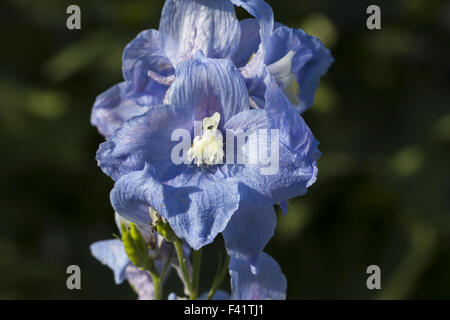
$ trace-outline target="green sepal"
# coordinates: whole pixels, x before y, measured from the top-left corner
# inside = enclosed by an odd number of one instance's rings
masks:
[[[130,225],[130,230],[127,229],[123,223],[121,225],[122,237],[122,241],[124,245],[125,250],[130,260],[133,264],[141,269],[149,270],[154,268],[154,263],[153,259],[149,256],[147,244],[141,234],[133,222]]]
[[[167,221],[162,217],[153,209],[149,207],[150,216],[152,220],[152,226],[167,242],[172,243],[177,239],[177,237]]]

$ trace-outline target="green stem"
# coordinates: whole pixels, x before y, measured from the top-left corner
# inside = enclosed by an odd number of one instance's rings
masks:
[[[155,267],[154,266],[150,268],[149,267],[148,271],[152,277],[154,287],[155,291],[155,300],[162,300],[162,293],[161,278],[158,273]]]
[[[198,296],[199,281],[200,277],[201,263],[202,255],[202,251],[200,248],[199,250],[195,250],[193,253],[193,271],[192,290],[190,296],[190,300],[196,300]]]
[[[160,279],[161,278],[163,282],[164,280],[165,276],[169,266],[172,259],[173,254],[174,250],[174,247],[172,247],[168,256],[167,260],[164,265],[160,275]]]
[[[184,255],[183,244],[182,240],[178,238],[173,242],[175,247],[178,258],[179,265],[181,270],[184,281],[188,290],[191,295],[192,292],[192,288],[186,264],[186,259]]]

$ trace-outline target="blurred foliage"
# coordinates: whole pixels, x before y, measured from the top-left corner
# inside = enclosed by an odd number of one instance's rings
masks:
[[[450,298],[450,147],[450,2],[443,0],[406,0],[378,1],[382,14],[382,31],[370,31],[365,28],[367,1],[302,0],[298,1],[270,1],[278,21],[293,27],[300,27],[322,39],[332,51],[336,61],[318,89],[314,107],[304,117],[321,143],[322,158],[319,163],[319,179],[307,195],[289,202],[289,212],[285,217],[280,213],[276,233],[266,250],[279,261],[288,279],[288,298],[380,298]],[[0,5],[0,31],[3,43],[0,64],[0,175],[1,212],[0,237],[0,298],[136,298],[127,284],[115,286],[111,272],[89,255],[89,243],[110,237],[116,230],[108,195],[113,183],[96,165],[95,152],[102,138],[89,123],[90,109],[97,95],[121,79],[121,53],[126,44],[143,29],[157,28],[163,0],[109,1],[4,0]],[[68,4],[79,4],[82,12],[82,30],[69,32],[65,25]],[[380,265],[382,272],[382,290],[375,292],[366,289],[366,267],[372,264]],[[82,291],[66,290],[66,266],[78,264],[82,271]],[[205,251],[203,287],[212,279],[218,260],[218,253],[210,245]],[[246,17],[240,8],[237,15]]]

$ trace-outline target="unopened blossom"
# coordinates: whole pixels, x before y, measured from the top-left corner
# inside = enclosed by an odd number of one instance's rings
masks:
[[[98,260],[109,267],[113,271],[115,283],[120,284],[126,279],[138,295],[139,300],[151,300],[155,299],[155,290],[151,276],[146,270],[141,270],[130,262],[122,241],[118,239],[110,239],[96,242],[90,245],[91,254]],[[137,227],[150,248],[148,254],[154,260],[156,268],[161,271],[164,265],[170,256],[170,251],[173,250],[172,246],[163,239],[160,235],[150,232],[150,228],[139,224]],[[181,272],[176,257],[172,256],[169,267],[174,268],[181,276]],[[119,229],[121,224],[129,225],[129,222],[121,218],[116,212],[115,217],[116,223]],[[186,248],[186,253],[190,252]]]

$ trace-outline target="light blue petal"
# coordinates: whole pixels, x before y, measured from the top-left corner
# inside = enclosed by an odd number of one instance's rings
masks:
[[[247,261],[251,264],[256,267],[259,254],[273,236],[276,225],[276,214],[273,206],[262,206],[241,202],[239,208],[231,219],[223,233],[225,244],[228,254],[232,257]]]
[[[180,62],[185,61],[189,59],[201,49],[204,55],[213,58],[227,58],[231,56],[239,44],[240,32],[239,22],[236,18],[233,5],[227,0],[166,0],[161,17],[159,29],[162,37],[165,51],[171,62],[175,67]]]
[[[97,153],[97,158],[98,164],[106,174],[116,180],[121,176],[136,170],[142,170],[147,162],[155,168],[158,168],[158,174],[162,175],[172,172],[168,169],[175,169],[180,166],[175,166],[171,160],[171,153],[174,146],[180,142],[176,141],[171,141],[171,137],[174,130],[184,128],[190,131],[193,126],[192,114],[188,109],[178,108],[168,105],[154,106],[144,114],[133,118],[122,125],[109,140],[101,144]]]
[[[169,223],[176,234],[196,250],[203,246],[212,242],[218,233],[222,232],[233,214],[238,209],[239,197],[237,183],[224,177],[219,173],[211,174],[200,171],[183,174],[172,180],[164,182],[158,182],[153,178],[154,172],[147,166],[141,171],[135,171],[120,178],[116,183],[111,193],[111,202],[114,208],[120,215],[133,222],[148,223],[150,219],[148,212],[149,205],[159,212]]]
[[[240,40],[239,45],[232,58],[234,64],[238,67],[242,67],[248,63],[253,54],[257,52],[261,42],[260,37],[260,27],[257,19],[251,19],[245,19],[240,21],[241,32],[241,36]]]
[[[126,278],[135,291],[138,295],[138,300],[155,300],[155,290],[152,278],[150,274],[146,271],[141,270],[135,266],[131,264],[127,266],[125,273]]]
[[[208,117],[218,111],[221,115],[221,121],[220,128],[230,118],[236,114],[249,109],[249,104],[248,93],[243,79],[231,61],[222,59],[213,59],[207,58],[198,53],[193,60],[179,64],[176,69],[176,77],[170,89],[168,100],[169,104],[193,110],[195,120],[201,121],[206,117]]]
[[[263,300],[267,299],[278,300],[284,300],[286,296],[287,281],[278,264],[275,260],[268,255],[262,252],[259,258],[259,268],[260,272],[256,275],[252,273],[250,264],[244,260],[231,258],[229,268],[231,279],[231,300]]]
[[[262,0],[231,0],[234,5],[243,7],[245,9],[259,21],[260,27],[260,33],[262,41],[263,47],[266,47],[270,37],[273,31],[274,23],[274,18],[272,9],[269,4]]]
[[[141,171],[135,171],[123,176],[118,180],[116,182],[111,192],[110,197],[111,203],[116,212],[125,219],[134,223],[141,224],[147,224],[151,223],[149,212],[150,201],[147,200],[150,194],[162,194],[162,187],[149,173],[149,166],[145,166],[147,167]]]
[[[269,128],[270,124],[270,120],[268,119],[267,114],[265,110],[257,109],[252,109],[240,113],[235,115],[228,121],[224,124],[224,129],[230,131],[231,133],[235,130],[247,130],[251,131],[261,129],[265,129]]]
[[[314,96],[319,83],[320,78],[325,74],[334,60],[331,55],[330,51],[325,47],[319,39],[307,34],[303,30],[297,29],[292,29],[282,26],[275,29],[266,50],[265,61],[267,66],[281,59],[290,51],[294,51],[295,54],[292,60],[292,73],[295,74],[299,85],[298,97],[300,101],[297,107],[300,112],[303,112],[313,104]]]
[[[165,186],[164,191],[164,202],[160,212],[169,222],[172,228],[179,237],[185,240],[195,250],[214,241],[215,237],[224,230],[229,221],[238,208],[240,195],[239,195],[237,182],[225,178],[221,175],[217,173],[212,175],[210,172],[198,172],[192,176],[184,175],[177,178],[176,181],[170,182],[172,186]]]
[[[102,263],[108,266],[114,273],[114,277],[116,284],[122,283],[125,278],[125,271],[130,262],[124,248],[122,241],[116,239],[111,240],[107,240],[99,241],[94,243],[90,245],[91,254],[98,260]]]
[[[297,114],[287,98],[279,87],[273,82],[271,82],[266,91],[266,108],[267,116],[270,120],[270,125],[272,129],[278,129],[280,132],[280,142],[290,152],[295,153],[305,161],[309,162],[317,159],[321,155],[317,148],[318,142],[315,138],[301,115]]]
[[[99,132],[107,139],[112,136],[116,129],[120,127],[123,123],[132,117],[146,112],[148,108],[139,106],[136,102],[130,99],[123,99],[121,95],[125,91],[126,83],[122,82],[110,88],[98,96],[95,101],[91,115],[91,123],[96,126]]]
[[[278,130],[279,136],[279,147],[278,170],[271,174],[262,174],[262,168],[268,168],[260,163],[256,164],[248,163],[234,166],[233,170],[228,170],[228,174],[240,182],[241,201],[252,202],[262,205],[279,203],[288,199],[305,194],[308,187],[315,181],[317,173],[316,159],[321,155],[317,148],[318,143],[302,118],[289,102],[276,83],[272,83],[266,90],[266,110],[252,110],[238,114],[225,124],[226,129],[274,129]],[[266,149],[270,150],[270,140]],[[275,164],[277,159],[273,159]]]
[[[145,30],[138,34],[136,38],[131,41],[126,47],[123,54],[123,64],[122,69],[124,78],[126,81],[126,86],[123,95],[126,98],[133,98],[139,105],[150,106],[162,104],[162,102],[166,93],[168,86],[160,83],[151,77],[148,73],[150,71],[158,75],[165,77],[173,74],[174,72],[172,65],[166,56],[163,50],[159,32],[156,30]]]

